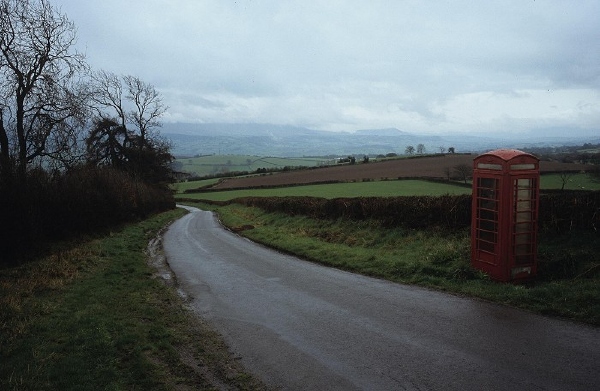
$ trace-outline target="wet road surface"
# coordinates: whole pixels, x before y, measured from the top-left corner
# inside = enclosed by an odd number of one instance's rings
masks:
[[[193,308],[221,332],[232,350],[247,368],[273,387],[288,390],[600,390],[600,329],[534,315],[526,312],[479,301],[365,277],[316,265],[257,245],[222,228],[212,213],[195,210],[177,221],[165,233],[163,244],[166,256],[182,290],[190,297]]]

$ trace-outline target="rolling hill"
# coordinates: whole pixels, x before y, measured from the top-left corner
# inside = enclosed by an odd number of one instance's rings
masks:
[[[427,153],[436,153],[453,146],[457,152],[477,152],[500,148],[522,148],[534,146],[582,144],[586,142],[600,143],[600,136],[590,137],[574,137],[572,132],[565,130],[562,137],[556,136],[556,131],[546,136],[541,132],[537,135],[530,133],[517,138],[512,134],[499,134],[493,137],[463,134],[445,135],[420,135],[393,128],[383,129],[368,129],[351,132],[334,132],[314,130],[295,126],[263,124],[222,124],[218,123],[190,124],[176,124],[171,123],[162,125],[161,134],[173,143],[172,153],[178,157],[188,157],[208,155],[245,155],[287,157],[320,156],[373,155],[391,153],[403,154],[407,146],[411,145],[416,148],[418,144],[424,144]]]

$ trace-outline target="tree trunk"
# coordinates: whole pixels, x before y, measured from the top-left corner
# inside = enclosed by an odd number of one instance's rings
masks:
[[[27,142],[25,134],[24,115],[24,99],[19,97],[17,98],[16,119],[16,131],[18,143],[18,159],[17,166],[20,174],[24,174],[26,172],[27,164]]]
[[[0,109],[0,164],[2,164],[5,160],[9,159],[9,154],[8,137],[4,126],[3,111],[4,110]]]
[[[8,174],[11,167],[10,164],[10,154],[8,142],[8,137],[4,125],[3,112],[0,108],[0,182]]]

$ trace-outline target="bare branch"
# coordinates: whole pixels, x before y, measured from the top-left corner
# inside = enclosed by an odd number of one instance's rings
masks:
[[[84,57],[72,49],[76,39],[76,31],[74,25],[66,16],[61,14],[46,0],[0,0],[0,69],[2,78],[0,82],[0,106],[11,108],[14,116],[3,118],[3,127],[15,134],[7,138],[15,143],[16,154],[15,159],[22,170],[36,158],[50,155],[53,151],[47,150],[50,139],[60,139],[61,135],[56,134],[73,128],[67,123],[84,110],[79,106],[88,94],[73,100],[78,84],[73,82],[76,75],[87,71],[87,65],[84,61]]]
[[[93,75],[93,94],[92,101],[101,107],[96,106],[95,109],[99,117],[112,117],[112,114],[105,115],[104,110],[107,109],[114,110],[120,121],[120,125],[124,127],[126,126],[127,118],[123,100],[123,87],[119,76],[109,72],[101,70]]]
[[[142,140],[146,140],[150,129],[160,126],[159,118],[164,114],[167,108],[163,103],[159,94],[152,85],[148,84],[133,76],[126,76],[124,80],[128,90],[128,98],[131,99],[135,106],[135,110],[131,111],[131,116],[130,121],[136,126],[140,133]]]

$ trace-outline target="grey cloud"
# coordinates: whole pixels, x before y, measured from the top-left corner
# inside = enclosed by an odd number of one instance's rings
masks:
[[[556,105],[581,110],[581,115],[563,119],[574,126],[592,126],[590,120],[599,112],[600,68],[600,22],[600,1],[582,0],[576,3],[559,0],[533,1],[512,0],[447,2],[375,0],[289,1],[143,0],[90,2],[75,0],[53,0],[79,27],[80,44],[87,47],[88,57],[94,66],[117,73],[136,74],[169,94],[172,118],[194,121],[260,121],[312,126],[323,129],[386,127],[417,128],[434,132],[440,129],[476,130],[482,122],[466,115],[459,103],[479,105],[478,97],[484,97],[511,121],[519,122],[516,101],[536,103],[519,95],[532,91],[563,90]],[[536,106],[530,112],[540,113],[538,118],[528,118],[523,126],[544,122],[551,114]],[[485,120],[494,121],[495,115],[489,113]]]

